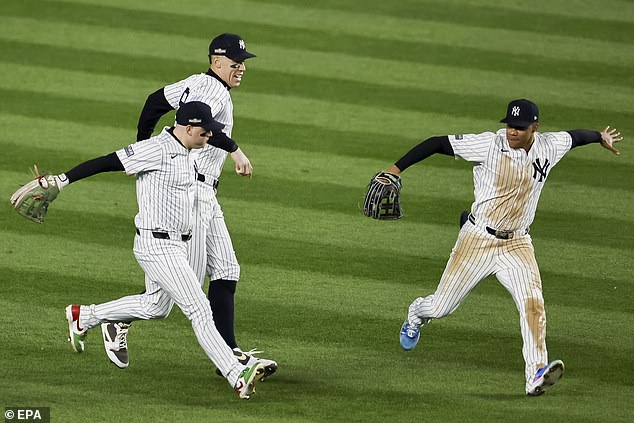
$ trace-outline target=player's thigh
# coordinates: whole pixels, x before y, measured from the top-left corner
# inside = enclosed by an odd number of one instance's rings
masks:
[[[204,283],[205,271],[207,263],[207,239],[208,221],[199,221],[201,220],[195,222],[192,228],[192,238],[187,242],[188,250],[188,258],[190,266],[196,275],[198,280],[201,285]]]
[[[486,237],[471,231],[467,228],[463,228],[453,249],[434,295],[436,307],[440,313],[449,313],[455,309],[476,285],[483,279],[492,274],[495,262],[496,244]]]
[[[526,298],[536,296],[541,296],[542,284],[539,268],[535,257],[534,250],[530,236],[526,236],[511,240],[505,245],[499,257],[496,275],[501,284],[515,296],[519,298]]]
[[[211,220],[207,231],[206,244],[208,267],[214,269],[223,269],[232,266],[238,265],[237,259],[229,232],[222,214],[214,216]]]
[[[209,310],[209,303],[195,274],[190,265],[187,255],[187,247],[186,242],[170,240],[155,240],[151,250],[137,255],[137,259],[149,278],[177,305],[189,319],[193,313],[200,312],[205,313]]]

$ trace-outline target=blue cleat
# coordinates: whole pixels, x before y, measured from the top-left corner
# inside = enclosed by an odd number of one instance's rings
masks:
[[[560,360],[556,360],[543,367],[538,369],[534,377],[527,383],[526,394],[530,396],[538,396],[544,393],[549,388],[557,383],[562,377],[564,373],[564,363]]]
[[[416,326],[409,323],[406,319],[401,328],[400,335],[400,343],[403,349],[408,351],[413,349],[417,344],[419,340],[420,336],[420,332],[421,326]]]

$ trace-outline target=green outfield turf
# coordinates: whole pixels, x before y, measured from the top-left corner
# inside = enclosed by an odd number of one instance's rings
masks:
[[[535,422],[628,422],[634,420],[634,143],[634,2],[623,0],[535,0],[529,3],[488,0],[237,0],[232,2],[195,0],[3,0],[0,12],[0,192],[4,199],[0,212],[0,406],[50,406],[52,422],[298,422],[321,421],[423,422],[508,421]],[[218,192],[243,270],[237,293],[237,335],[243,349],[259,348],[279,363],[279,371],[248,401],[239,400],[229,385],[215,374],[182,313],[176,308],[167,320],[135,323],[129,335],[130,367],[121,371],[107,361],[98,330],[88,334],[86,353],[75,355],[66,341],[65,305],[99,303],[143,290],[143,273],[132,255],[136,203],[134,179],[117,173],[98,175],[66,188],[50,209],[46,223],[40,226],[18,216],[6,200],[28,177],[32,163],[52,172],[64,172],[80,162],[120,149],[135,140],[137,118],[148,93],[206,68],[208,41],[222,31],[241,34],[258,58],[248,61],[243,86],[232,91],[235,110],[234,137],[255,166],[252,180],[237,177],[228,162]],[[560,384],[540,398],[526,398],[518,317],[512,299],[493,277],[482,282],[454,314],[425,328],[417,349],[404,353],[397,336],[411,300],[433,292],[457,236],[459,212],[469,207],[474,194],[470,164],[436,156],[406,171],[402,198],[406,216],[398,222],[379,222],[363,217],[358,209],[368,179],[427,136],[497,130],[509,99],[527,97],[540,104],[541,131],[617,126],[625,137],[620,158],[595,145],[573,149],[551,173],[531,230],[544,284],[550,359],[563,358],[567,372]],[[173,113],[160,122],[170,125]]]

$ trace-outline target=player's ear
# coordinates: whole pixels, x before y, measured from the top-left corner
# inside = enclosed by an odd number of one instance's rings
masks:
[[[532,132],[536,132],[539,127],[539,122],[534,122],[536,123],[531,124],[532,128]]]
[[[218,56],[211,56],[210,59],[210,67],[212,67],[218,69],[221,67],[221,61]]]

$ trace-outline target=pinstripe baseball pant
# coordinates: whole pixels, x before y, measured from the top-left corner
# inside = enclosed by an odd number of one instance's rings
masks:
[[[199,191],[195,201],[194,214],[194,222],[192,230],[192,238],[189,243],[189,256],[190,264],[202,286],[203,285],[206,271],[210,276],[210,280],[222,279],[238,281],[240,277],[240,268],[224,218],[221,207],[216,198],[215,191],[203,186],[200,182],[197,187]]]
[[[416,299],[409,307],[408,319],[413,323],[419,324],[427,319],[435,319],[444,317],[452,313],[479,282],[493,273],[511,295],[519,312],[526,377],[527,381],[534,376],[537,369],[547,364],[546,333],[546,319],[540,274],[535,257],[530,235],[518,236],[509,240],[497,239],[484,230],[468,221],[462,228],[440,281],[434,294]]]
[[[179,240],[153,238],[149,231],[141,231],[141,235],[136,235],[134,243],[134,253],[139,265],[144,269],[146,290],[143,294],[132,295],[102,304],[82,306],[79,323],[82,327],[93,328],[104,322],[111,322],[154,319],[167,317],[174,303],[179,306],[187,318],[191,321],[192,327],[200,345],[213,363],[224,374],[231,385],[235,386],[240,373],[245,368],[237,360],[216,329],[209,303],[188,261],[187,254],[187,243]]]

